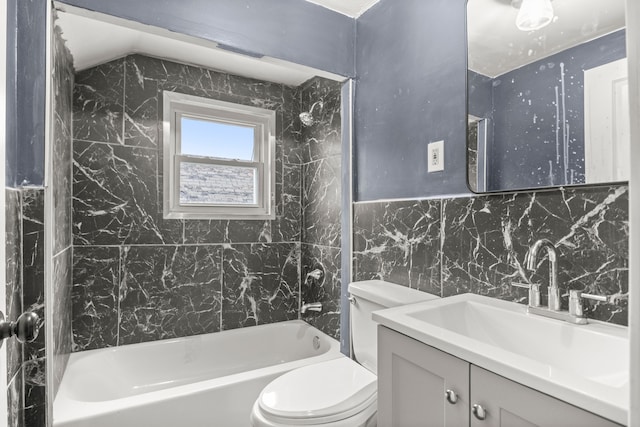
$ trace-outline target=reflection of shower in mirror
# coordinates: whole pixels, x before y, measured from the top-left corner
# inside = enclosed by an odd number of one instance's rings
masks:
[[[299,114],[299,117],[301,121],[304,126],[308,127],[312,126],[317,123],[317,122],[313,115],[314,108],[315,108],[317,104],[321,110],[323,107],[323,102],[321,101],[316,101],[312,106],[308,112],[303,112]]]

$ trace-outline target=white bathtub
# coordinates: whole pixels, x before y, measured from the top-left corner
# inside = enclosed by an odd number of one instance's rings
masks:
[[[297,320],[190,337],[81,352],[72,354],[54,403],[53,426],[58,427],[209,426],[232,427],[247,427],[252,405],[263,387],[276,377],[292,369],[308,364],[344,356],[339,351],[339,343],[303,321]]]

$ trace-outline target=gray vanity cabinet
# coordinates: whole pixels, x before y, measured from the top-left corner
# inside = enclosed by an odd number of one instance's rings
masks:
[[[378,426],[383,427],[446,426],[451,427],[469,426],[469,363],[384,327],[379,327],[378,338]],[[445,396],[445,390],[451,390],[449,397]]]
[[[453,426],[490,427],[613,427],[619,425],[584,410],[480,368],[454,356],[436,349],[385,327],[379,326],[378,331],[378,426],[383,427]]]
[[[600,427],[620,427],[617,424],[550,396],[473,365],[471,365],[471,405],[478,404],[486,411],[486,417],[483,421],[471,414],[471,427]]]

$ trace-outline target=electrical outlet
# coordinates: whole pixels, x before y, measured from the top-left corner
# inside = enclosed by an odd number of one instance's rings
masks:
[[[436,141],[428,144],[428,165],[427,170],[429,173],[443,171],[444,169],[444,141]]]

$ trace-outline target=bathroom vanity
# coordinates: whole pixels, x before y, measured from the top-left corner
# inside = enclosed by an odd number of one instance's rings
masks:
[[[374,313],[374,319],[380,323],[378,334],[378,360],[379,426],[406,426],[427,425],[459,426],[620,426],[626,423],[628,379],[628,339],[624,328],[597,323],[581,326],[528,314],[523,305],[470,294],[464,294],[428,303],[418,304]]]
[[[415,426],[419,425],[512,427],[519,426],[553,426],[564,425],[609,427],[621,425],[508,379],[394,331],[385,327],[379,327],[378,423],[382,426]]]

